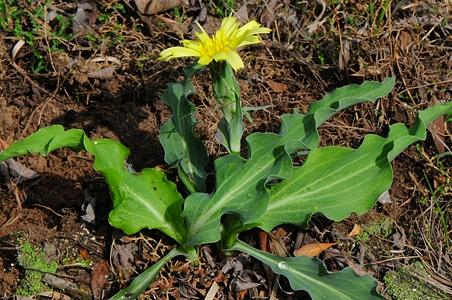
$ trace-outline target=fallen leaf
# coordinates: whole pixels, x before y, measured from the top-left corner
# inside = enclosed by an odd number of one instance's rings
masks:
[[[111,67],[106,67],[101,69],[89,72],[88,75],[89,78],[97,79],[101,79],[106,80],[104,79],[109,79],[113,78],[115,67],[109,66]]]
[[[184,2],[183,0],[134,0],[135,4],[138,10],[141,14],[149,15],[153,15],[169,10],[178,6],[180,6],[185,3]]]
[[[91,280],[90,284],[94,299],[101,299],[102,295],[102,291],[106,284],[108,280],[107,279],[109,272],[108,264],[107,261],[103,260],[93,266],[91,272]]]
[[[81,257],[86,260],[86,259],[90,259],[90,255],[88,250],[85,248],[81,246],[79,248],[80,257]]]
[[[271,251],[268,239],[268,234],[265,232],[264,231],[260,231],[258,234],[258,236],[259,246],[261,250],[267,252],[271,252]]]
[[[385,204],[392,203],[390,195],[388,191],[383,192],[378,198],[377,201],[382,204]]]
[[[339,68],[342,70],[346,70],[347,68],[350,57],[350,43],[347,39],[341,46],[341,50],[339,56]]]
[[[8,148],[8,144],[3,140],[0,138],[0,150],[2,150]]]
[[[288,87],[289,86],[283,83],[280,83],[272,81],[267,81],[267,83],[271,89],[275,92],[279,93],[283,93],[283,92],[287,91]]]
[[[90,62],[103,62],[107,63],[110,62],[119,65],[121,65],[121,63],[119,59],[115,57],[109,56],[101,56],[103,57],[98,57],[91,59],[90,58]]]
[[[247,23],[249,20],[248,12],[247,7],[247,3],[245,2],[238,10],[235,15],[236,15],[239,20],[244,23]]]
[[[446,135],[446,124],[443,116],[442,116],[435,120],[429,125],[428,130],[431,132],[434,144],[436,148],[439,153],[444,153],[447,147],[444,140],[444,136]],[[431,101],[431,105],[436,105],[440,103],[440,101],[433,94]],[[450,151],[449,147],[447,150]]]
[[[406,31],[401,31],[399,36],[400,46],[401,50],[407,52],[408,52],[410,46],[413,44],[413,40],[410,34]]]
[[[93,1],[81,1],[77,3],[77,9],[73,17],[72,26],[72,30],[75,35],[79,36],[85,33],[90,30],[90,29],[95,23],[100,13],[95,2]]]
[[[338,243],[312,243],[314,244],[310,244],[304,245],[298,249],[294,251],[294,255],[297,256],[306,256],[313,257],[317,256],[324,251],[332,246],[336,245]]]
[[[273,235],[278,238],[283,238],[287,236],[288,234],[288,232],[282,227],[278,227],[275,231],[274,229]]]
[[[18,184],[19,183],[39,177],[39,174],[23,165],[23,164],[12,159],[7,159],[6,162],[7,168],[8,166],[9,173],[13,178],[17,179]]]
[[[82,206],[82,211],[86,212],[85,213],[81,218],[86,222],[91,224],[95,224],[95,218],[96,220],[95,212],[95,208],[97,200],[91,194],[88,190],[84,190],[84,202]]]
[[[433,141],[436,148],[439,153],[444,153],[445,151],[445,144],[444,140],[445,132],[445,126],[444,117],[440,117],[431,123],[428,129],[431,132]]]
[[[133,267],[135,264],[135,259],[134,255],[136,248],[135,244],[131,243],[124,243],[120,242],[114,244],[112,255],[112,266],[114,266],[115,270],[119,275],[120,280],[129,280],[133,273]]]
[[[394,246],[401,250],[405,248],[407,244],[405,232],[403,230],[401,227],[402,231],[401,233],[396,232],[396,233],[392,235],[392,238]]]
[[[275,18],[275,12],[277,8],[278,1],[274,0],[271,0],[265,4],[265,8],[260,18],[260,23],[265,25],[266,27],[270,27],[270,25],[274,22]]]
[[[360,225],[358,224],[354,224],[353,228],[352,229],[348,235],[349,237],[353,237],[361,233],[362,230]]]

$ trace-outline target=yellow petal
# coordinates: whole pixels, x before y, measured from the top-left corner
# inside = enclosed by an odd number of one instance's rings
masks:
[[[243,33],[247,31],[256,29],[260,27],[260,24],[254,20],[251,21],[239,28],[239,34]]]
[[[183,47],[174,47],[163,50],[160,54],[159,60],[166,60],[164,61],[174,58],[184,57],[195,56],[200,56],[199,52],[196,51],[192,49],[190,49]]]
[[[211,39],[207,33],[203,31],[201,32],[199,32],[195,33],[196,37],[198,38],[201,43],[207,43],[212,40]]]
[[[190,49],[195,50],[199,52],[200,47],[200,43],[198,41],[186,40],[182,40],[181,42],[183,46]]]
[[[228,58],[228,53],[223,51],[221,52],[217,52],[213,57],[214,60],[217,61],[226,61]]]
[[[208,65],[213,59],[212,57],[206,56],[201,56],[199,60],[198,59],[198,63],[204,65]]]
[[[222,30],[228,35],[232,32],[238,29],[238,23],[236,18],[234,17],[228,17],[223,19],[219,31]]]
[[[232,68],[236,71],[245,67],[244,66],[242,59],[236,51],[228,51],[226,55],[227,55],[226,61],[230,64]]]
[[[270,33],[272,30],[268,28],[264,27],[260,27],[258,28],[252,29],[248,31],[248,35],[265,34]]]
[[[251,37],[246,37],[248,38],[244,40],[236,47],[242,47],[247,45],[258,44],[262,41],[261,40],[259,37],[255,36],[249,36]]]

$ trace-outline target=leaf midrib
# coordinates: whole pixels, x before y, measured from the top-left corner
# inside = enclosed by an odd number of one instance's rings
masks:
[[[325,283],[319,280],[315,280],[310,276],[303,273],[294,268],[290,267],[286,262],[287,267],[288,266],[286,270],[296,274],[298,276],[305,279],[307,281],[311,282],[311,286],[319,285],[325,289],[328,290],[332,291],[333,293],[343,295],[345,298],[342,299],[353,299],[347,294],[346,294],[341,290],[333,288],[332,285],[325,284]],[[277,265],[276,268],[278,269]]]

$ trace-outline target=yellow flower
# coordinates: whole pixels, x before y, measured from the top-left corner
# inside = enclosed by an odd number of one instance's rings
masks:
[[[243,62],[236,50],[243,46],[259,43],[261,40],[259,34],[265,34],[271,31],[269,28],[262,27],[259,23],[253,20],[243,26],[239,27],[239,21],[234,17],[228,17],[223,19],[220,28],[211,38],[198,23],[202,31],[195,34],[198,40],[181,40],[183,47],[175,47],[169,48],[161,52],[160,59],[165,61],[173,58],[194,56],[199,57],[198,64],[207,65],[214,60],[217,61],[227,61],[235,71],[244,67]]]

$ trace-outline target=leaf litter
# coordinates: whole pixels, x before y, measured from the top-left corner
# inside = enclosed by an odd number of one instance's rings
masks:
[[[263,51],[246,52],[247,71],[239,75],[245,106],[267,106],[265,110],[254,111],[246,127],[247,134],[257,130],[276,130],[280,121],[276,116],[295,109],[305,112],[309,102],[343,83],[382,78],[393,75],[400,79],[394,94],[374,105],[364,104],[341,113],[322,128],[322,145],[358,145],[364,134],[355,128],[382,133],[389,123],[412,121],[414,110],[426,107],[433,101],[450,101],[450,55],[445,44],[452,30],[446,21],[450,17],[446,4],[429,3],[391,7],[391,13],[380,6],[372,17],[360,3],[327,5],[322,1],[295,5],[269,2],[265,8],[254,1],[235,7],[246,12],[247,18],[268,22],[274,33]],[[70,5],[52,0],[51,19],[46,20],[53,31],[57,29],[55,12],[75,13],[77,26],[69,29],[77,37],[64,41],[60,54],[49,52],[46,36],[37,36],[35,46],[49,67],[45,72],[33,73],[34,61],[39,59],[30,45],[24,44],[15,49],[12,40],[0,36],[0,139],[8,142],[35,131],[39,126],[63,122],[66,126],[84,128],[92,135],[118,138],[134,149],[133,166],[138,169],[146,165],[163,164],[163,152],[155,138],[159,127],[170,115],[159,99],[159,91],[177,76],[177,61],[170,69],[154,60],[160,49],[175,45],[174,27],[179,20],[192,27],[193,18],[205,13],[212,23],[219,19],[212,7],[194,2],[154,17],[136,15],[134,8],[117,1]],[[287,231],[264,247],[283,256],[301,247],[295,239],[301,234],[309,237],[304,243],[337,244],[319,256],[330,270],[339,270],[347,265],[372,273],[381,280],[385,273],[423,258],[433,281],[448,282],[447,274],[452,271],[449,230],[443,221],[450,209],[452,163],[449,156],[451,128],[438,120],[432,129],[436,134],[421,149],[411,148],[394,164],[395,184],[373,212],[334,225],[320,217],[313,218],[311,229],[303,230],[289,226],[280,227]],[[0,231],[1,247],[15,247],[14,234],[20,234],[38,244],[55,236],[55,248],[72,250],[75,261],[80,256],[79,245],[86,247],[95,263],[89,269],[105,260],[112,264],[108,279],[113,291],[125,285],[136,273],[159,258],[172,243],[151,231],[152,240],[138,235],[111,252],[104,240],[112,236],[106,220],[109,200],[104,184],[89,167],[91,158],[83,154],[71,154],[63,150],[44,159],[22,158],[16,162],[42,177],[20,184],[22,212],[14,222],[6,223],[17,206],[16,198],[3,172],[0,188],[0,225],[9,224]],[[209,246],[201,254],[200,265],[196,267],[177,261],[169,265],[147,293],[149,297],[205,297],[213,287],[219,300],[229,296],[270,296],[270,286],[276,286],[278,292],[271,295],[283,299],[293,299],[300,294],[292,294],[284,283],[274,285],[261,265],[248,258],[241,259],[242,269],[221,270],[230,263]],[[208,109],[211,103],[205,73],[195,77],[195,84],[200,93],[193,99],[204,122],[196,128],[212,154],[223,153],[214,138],[218,111]],[[368,224],[380,213],[394,221],[394,232],[387,237],[379,233],[370,236],[369,241],[355,241],[354,224]],[[89,188],[99,202],[94,209],[97,222],[89,227],[81,220],[84,191]],[[0,278],[1,294],[13,296],[20,271],[13,265]],[[4,250],[0,256],[0,265],[14,261],[15,250]],[[442,145],[446,151],[443,157],[432,157],[436,147],[440,153]],[[100,57],[115,57],[117,61],[93,61]],[[23,7],[29,12],[34,8],[24,2]],[[92,289],[98,295],[100,282]],[[68,274],[76,271],[70,268],[63,270]],[[13,62],[20,68],[11,68]]]

